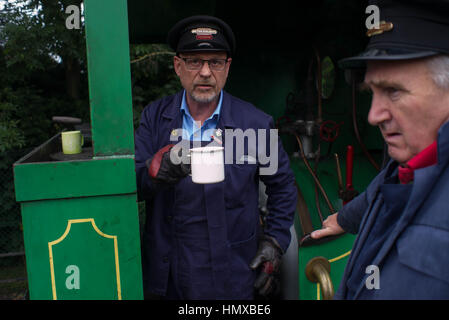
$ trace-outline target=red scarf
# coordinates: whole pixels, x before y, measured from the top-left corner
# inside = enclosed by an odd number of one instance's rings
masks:
[[[414,178],[414,170],[426,167],[433,165],[437,163],[437,141],[436,141],[430,145],[412,158],[404,166],[400,165],[398,169],[399,179],[401,184],[407,184],[412,182]]]

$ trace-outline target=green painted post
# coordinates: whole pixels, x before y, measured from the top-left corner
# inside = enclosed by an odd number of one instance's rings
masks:
[[[55,161],[51,154],[61,152],[60,134],[53,137],[14,164],[14,173],[16,200],[21,203],[23,229],[30,299],[143,299],[139,227],[134,160],[133,125],[130,79],[127,7],[127,0],[85,0],[85,19],[93,148],[93,157],[89,159],[74,159],[70,161]]]
[[[134,154],[132,100],[129,49],[127,1],[123,0],[85,0],[84,5],[85,27],[88,67],[90,103],[93,146],[95,156],[102,156],[122,154]]]

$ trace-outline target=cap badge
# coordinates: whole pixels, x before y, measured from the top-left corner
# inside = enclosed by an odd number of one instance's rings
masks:
[[[191,30],[191,33],[196,34],[196,40],[212,40],[213,38],[213,36],[211,35],[217,34],[217,30],[216,30],[209,28],[197,28]]]
[[[393,23],[389,22],[381,21],[379,25],[379,28],[375,28],[369,29],[366,33],[367,36],[370,37],[377,35],[379,35],[385,32],[391,31],[393,28]]]

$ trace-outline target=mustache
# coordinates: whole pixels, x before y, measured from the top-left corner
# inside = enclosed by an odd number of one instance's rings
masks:
[[[194,86],[215,86],[215,83],[211,82],[197,82],[199,83],[194,83]]]
[[[397,127],[391,124],[392,123],[383,122],[378,125],[379,129],[383,132],[394,132],[398,131]]]

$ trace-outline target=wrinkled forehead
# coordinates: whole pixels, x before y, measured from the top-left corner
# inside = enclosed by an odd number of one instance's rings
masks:
[[[428,67],[426,63],[426,59],[412,59],[414,60],[391,61],[368,61],[364,79],[364,85],[398,83],[406,83],[413,80],[419,80],[424,81],[429,73]]]

